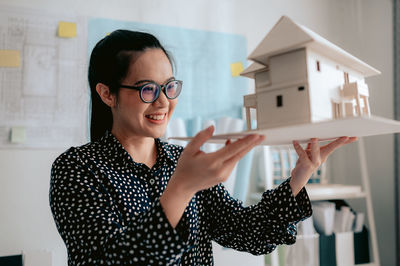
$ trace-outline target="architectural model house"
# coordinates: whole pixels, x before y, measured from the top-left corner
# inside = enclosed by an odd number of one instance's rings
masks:
[[[294,139],[305,144],[312,138],[316,138],[322,141],[331,140],[341,136],[354,136],[361,137],[396,133],[400,132],[400,121],[374,116],[371,112],[369,102],[369,90],[364,78],[379,74],[380,72],[307,28],[294,22],[289,18],[283,15],[248,58],[254,62],[240,74],[255,80],[255,93],[244,96],[244,106],[246,110],[247,130],[242,132],[235,132],[214,135],[206,142],[223,143],[228,139],[235,140],[250,134],[261,134],[266,136],[265,141],[259,145],[290,145]],[[256,110],[257,128],[252,129],[250,112],[252,108]],[[191,140],[187,137],[170,137],[181,140]]]
[[[369,95],[368,87],[364,80],[365,77],[376,75],[380,72],[307,28],[294,22],[290,18],[283,16],[250,55],[249,58],[255,62],[240,74],[255,79],[255,93],[244,96],[244,106],[246,110],[247,127],[250,131],[250,108],[256,109],[257,121],[257,129],[265,129],[297,124],[312,123],[349,117],[370,116]]]

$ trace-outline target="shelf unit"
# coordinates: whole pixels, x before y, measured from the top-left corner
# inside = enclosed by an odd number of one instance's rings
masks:
[[[319,201],[328,200],[343,199],[364,198],[368,195],[362,191],[361,186],[353,186],[338,184],[308,184],[306,186],[307,192],[311,201]],[[252,193],[249,198],[254,201],[257,201],[261,199],[262,193]]]
[[[369,224],[370,246],[372,250],[372,262],[365,264],[357,264],[357,266],[380,266],[380,262],[377,242],[376,229],[373,214],[373,209],[370,189],[369,178],[364,145],[364,141],[361,137],[358,142],[358,153],[360,161],[361,175],[361,185],[357,186],[341,184],[310,184],[306,185],[307,192],[311,201],[331,200],[338,199],[355,199],[359,198],[366,201],[367,217]],[[277,249],[270,254],[271,258],[271,266],[285,266],[283,265],[279,265],[278,253]],[[248,198],[249,202],[256,202],[261,199],[262,193],[254,192],[250,193]],[[267,180],[265,189],[271,189],[274,187],[271,180]],[[270,165],[269,161],[264,164]]]

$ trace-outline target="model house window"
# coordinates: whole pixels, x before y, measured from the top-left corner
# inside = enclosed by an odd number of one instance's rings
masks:
[[[318,72],[322,71],[320,69],[320,63],[317,59],[316,63],[316,67]]]
[[[276,99],[277,99],[277,107],[282,107],[283,105],[283,99],[282,95],[278,95]]]
[[[300,86],[299,88],[298,86],[298,91],[304,91],[305,87],[304,86]]]

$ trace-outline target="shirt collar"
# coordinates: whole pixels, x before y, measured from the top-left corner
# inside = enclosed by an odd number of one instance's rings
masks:
[[[99,141],[104,148],[104,150],[108,156],[118,162],[123,162],[125,165],[133,163],[134,164],[138,164],[132,158],[119,141],[110,131],[106,131],[106,132],[103,136]],[[157,149],[158,154],[157,155],[157,160],[156,164],[159,163],[159,160],[164,161],[164,160],[173,165],[177,163],[178,158],[171,152],[171,145],[166,142],[161,141],[159,138],[155,138],[155,142]]]
[[[166,142],[161,141],[159,138],[156,138],[155,140],[158,151],[158,155],[161,157],[165,157],[170,163],[175,164],[177,163],[178,159],[171,151],[172,145],[171,145]]]

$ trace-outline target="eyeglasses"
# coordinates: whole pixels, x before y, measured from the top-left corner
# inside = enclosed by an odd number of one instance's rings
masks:
[[[162,90],[168,99],[174,99],[178,97],[181,91],[183,82],[179,80],[169,80],[166,84],[160,85],[154,82],[147,82],[142,85],[134,86],[122,85],[118,85],[122,88],[126,88],[131,89],[138,90],[141,100],[146,103],[152,103],[156,101],[159,97]]]

